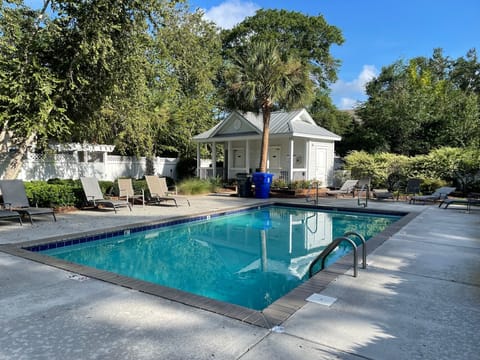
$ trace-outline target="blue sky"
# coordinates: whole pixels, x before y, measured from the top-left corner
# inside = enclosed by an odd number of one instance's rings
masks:
[[[434,48],[442,48],[446,57],[457,58],[466,54],[469,49],[474,48],[480,53],[480,0],[474,0],[354,0],[297,0],[293,1],[271,0],[190,0],[191,6],[204,9],[207,17],[222,27],[228,28],[237,23],[247,16],[251,16],[258,8],[271,8],[291,10],[314,16],[321,14],[330,25],[337,26],[342,31],[345,41],[343,45],[333,47],[331,53],[342,62],[338,75],[339,79],[337,83],[332,85],[332,95],[335,105],[342,109],[350,108],[358,101],[365,100],[364,91],[364,83],[380,72],[381,68],[401,59],[407,60],[419,56],[431,56]]]
[[[322,14],[330,25],[337,26],[342,31],[345,41],[343,45],[333,47],[331,53],[342,62],[338,74],[339,80],[331,86],[333,102],[341,109],[352,108],[356,102],[365,100],[364,89],[365,83],[380,72],[381,68],[401,59],[407,60],[419,56],[431,56],[434,48],[443,48],[444,55],[455,59],[466,54],[469,49],[476,48],[480,53],[480,0],[335,0],[296,0],[292,1],[274,0],[189,0],[191,7],[203,9],[207,18],[223,28],[230,28],[248,16],[252,16],[259,8],[271,8],[291,10],[314,16]],[[40,7],[43,0],[27,0],[25,3]]]

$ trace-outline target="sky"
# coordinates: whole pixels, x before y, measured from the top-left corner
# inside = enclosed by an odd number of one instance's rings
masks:
[[[331,54],[342,62],[338,72],[338,81],[330,86],[333,103],[340,109],[351,109],[359,102],[367,100],[364,91],[366,82],[379,74],[383,66],[387,66],[398,60],[407,60],[420,56],[431,57],[435,48],[443,48],[443,55],[454,59],[465,56],[468,50],[475,48],[480,53],[480,0],[317,0],[189,0],[190,7],[203,9],[207,19],[216,23],[221,28],[231,28],[248,16],[253,16],[258,9],[282,9],[299,12],[312,16],[322,15],[328,24],[339,27],[346,42],[339,46],[334,45],[331,49]],[[28,0],[24,3],[37,7],[41,6],[44,0]]]
[[[474,0],[332,0],[296,0],[292,1],[274,0],[190,0],[191,7],[204,9],[207,18],[223,28],[230,28],[248,16],[252,16],[259,8],[272,9],[282,9],[299,12],[312,16],[322,15],[329,24],[338,27],[342,32],[345,42],[340,46],[332,46],[331,54],[342,62],[338,74],[338,81],[331,86],[331,94],[334,104],[341,109],[350,109],[360,101],[365,101],[364,87],[367,82],[379,74],[382,68],[391,64],[398,60],[407,60],[420,56],[431,57],[435,48],[443,48],[443,55],[454,59],[465,56],[468,50],[475,47],[480,54],[480,0]]]

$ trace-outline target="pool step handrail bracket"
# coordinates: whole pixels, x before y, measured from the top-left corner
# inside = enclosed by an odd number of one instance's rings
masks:
[[[365,269],[366,269],[367,265],[366,256],[367,258],[367,249],[365,237],[355,231],[348,231],[343,234],[344,237],[355,236],[359,238],[362,243],[363,247],[362,248],[362,268]]]
[[[353,255],[354,277],[357,277],[358,273],[357,245],[353,240],[347,237],[343,236],[335,239],[313,260],[308,269],[309,277],[313,277],[313,267],[317,262],[321,261],[321,269],[324,269],[325,264],[325,260],[328,255],[343,242],[346,241],[352,245],[354,254]]]
[[[309,184],[307,193],[306,198],[306,202],[314,202],[315,205],[318,205],[319,201],[319,193],[320,183],[321,182],[317,181]],[[313,188],[317,189],[316,190],[315,197],[312,199],[311,200],[310,191]]]

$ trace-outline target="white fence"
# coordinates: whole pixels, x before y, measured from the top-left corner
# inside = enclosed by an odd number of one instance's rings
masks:
[[[84,176],[93,176],[100,180],[108,180],[112,181],[120,177],[140,178],[144,176],[146,169],[146,160],[144,157],[140,158],[102,154],[96,157],[90,157],[86,159],[79,159],[76,154],[69,154],[41,155],[29,153],[24,161],[22,169],[18,177],[26,181],[37,180],[46,180],[54,178],[65,179],[77,179]],[[162,158],[158,157],[154,159],[153,165],[155,174],[170,177],[176,179],[176,166],[178,162],[178,158]]]

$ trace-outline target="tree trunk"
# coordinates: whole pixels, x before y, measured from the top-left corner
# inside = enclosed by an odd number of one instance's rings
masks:
[[[9,138],[8,137],[8,121],[5,121],[2,129],[0,133],[0,152],[3,153],[7,153],[8,151],[8,145],[7,143]]]
[[[3,179],[16,179],[20,171],[23,164],[24,157],[28,148],[35,142],[36,133],[33,133],[21,143],[18,148],[17,151],[10,160],[8,165],[3,175]]]
[[[264,106],[262,110],[263,118],[263,131],[262,138],[261,153],[259,171],[262,172],[266,172],[267,168],[267,160],[269,144],[269,126],[270,120],[271,110],[268,106]]]

